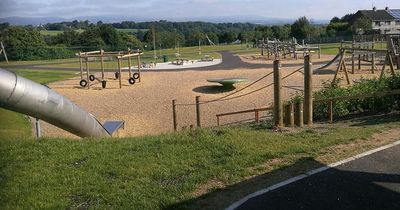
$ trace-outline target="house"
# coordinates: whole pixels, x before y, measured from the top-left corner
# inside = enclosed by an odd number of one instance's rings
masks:
[[[353,22],[362,17],[366,17],[368,19],[372,22],[372,29],[378,31],[382,34],[400,34],[400,9],[390,9],[387,7],[383,10],[377,10],[375,6],[372,10],[359,10],[354,16]]]

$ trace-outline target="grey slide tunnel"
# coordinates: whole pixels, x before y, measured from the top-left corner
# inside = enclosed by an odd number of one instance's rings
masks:
[[[108,130],[92,115],[70,101],[66,98],[47,87],[17,75],[13,72],[10,72],[0,68],[0,107],[13,111],[21,113],[40,119],[81,137],[111,137],[112,131]]]

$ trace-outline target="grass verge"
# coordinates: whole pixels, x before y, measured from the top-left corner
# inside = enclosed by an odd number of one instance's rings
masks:
[[[383,116],[382,124],[369,124],[378,118],[357,121],[320,128],[299,130],[289,133],[278,133],[267,131],[264,127],[252,126],[229,127],[217,129],[204,129],[165,135],[119,139],[85,139],[81,140],[57,139],[45,139],[34,141],[25,139],[0,141],[0,205],[5,209],[46,208],[103,208],[169,209],[183,209],[210,208],[218,206],[218,202],[222,202],[224,198],[216,198],[216,205],[206,201],[204,206],[198,206],[199,195],[207,201],[207,196],[202,197],[226,186],[239,183],[251,177],[279,169],[288,168],[293,163],[305,158],[314,159],[322,155],[327,159],[335,157],[335,152],[328,149],[333,147],[349,145],[357,141],[366,142],[372,135],[400,125],[398,114],[389,118]],[[272,160],[273,164],[269,167],[264,166]],[[219,183],[217,186],[209,183]]]

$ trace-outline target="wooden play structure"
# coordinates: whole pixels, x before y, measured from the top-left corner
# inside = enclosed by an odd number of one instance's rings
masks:
[[[0,41],[0,47],[1,47],[0,51],[0,55],[2,55],[3,54],[7,64],[9,63],[8,58],[6,53],[5,48],[2,41]]]
[[[320,46],[315,46],[305,45],[304,40],[302,45],[298,44],[296,39],[294,38],[290,41],[281,41],[277,39],[271,40],[267,39],[265,39],[259,40],[259,44],[258,46],[261,50],[261,54],[262,56],[266,55],[269,59],[271,55],[272,56],[276,59],[281,57],[286,58],[287,56],[291,56],[296,59],[298,59],[298,55],[301,54],[304,56],[311,53],[318,52],[318,58],[322,57],[321,56],[321,50]]]
[[[349,72],[347,66],[346,61],[351,60],[351,73],[355,75],[356,64],[356,60],[358,64],[357,66],[359,72],[361,69],[362,63],[366,63],[371,66],[371,72],[373,75],[378,68],[377,65],[382,65],[380,77],[382,78],[385,73],[386,66],[389,66],[391,74],[393,75],[395,74],[394,69],[395,69],[394,60],[397,64],[397,70],[400,66],[399,61],[399,53],[398,42],[399,38],[397,37],[388,36],[387,41],[387,49],[375,49],[375,42],[348,42],[342,41],[337,57],[339,58],[339,63],[337,67],[333,81],[334,83],[340,71],[344,72],[347,84],[350,84],[350,80],[348,74]],[[345,56],[350,55],[350,58]]]
[[[118,63],[118,70],[115,74],[115,79],[119,79],[119,88],[122,88],[122,75],[121,62],[124,58],[128,60],[128,72],[129,74],[128,81],[131,85],[135,84],[136,80],[141,81],[141,65],[140,57],[143,53],[138,50],[135,51],[128,49],[128,51],[112,52],[106,52],[102,49],[97,51],[83,52],[76,53],[76,55],[79,59],[80,65],[80,73],[81,79],[79,83],[81,87],[87,87],[89,90],[91,85],[90,82],[96,80],[102,83],[102,87],[106,88],[107,81],[105,77],[104,58],[115,58]],[[97,78],[92,74],[90,74],[89,62],[92,60],[96,60],[100,58],[101,70],[101,78]],[[132,73],[132,65],[131,61],[132,57],[136,57],[138,65],[137,68],[137,72]],[[82,64],[85,62],[85,65]]]

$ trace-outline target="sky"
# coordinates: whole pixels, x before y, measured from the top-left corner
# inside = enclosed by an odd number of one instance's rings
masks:
[[[286,18],[293,19],[302,16],[306,16],[307,18],[328,20],[335,16],[342,16],[349,13],[354,13],[360,9],[371,9],[374,4],[378,9],[382,9],[386,7],[400,9],[400,0],[278,0],[184,0],[97,0],[0,0],[0,17],[20,16],[23,17],[55,17],[70,18],[86,16],[104,16],[143,17],[157,20],[162,19],[170,20],[177,19],[192,19],[208,17],[252,16],[278,18]]]

